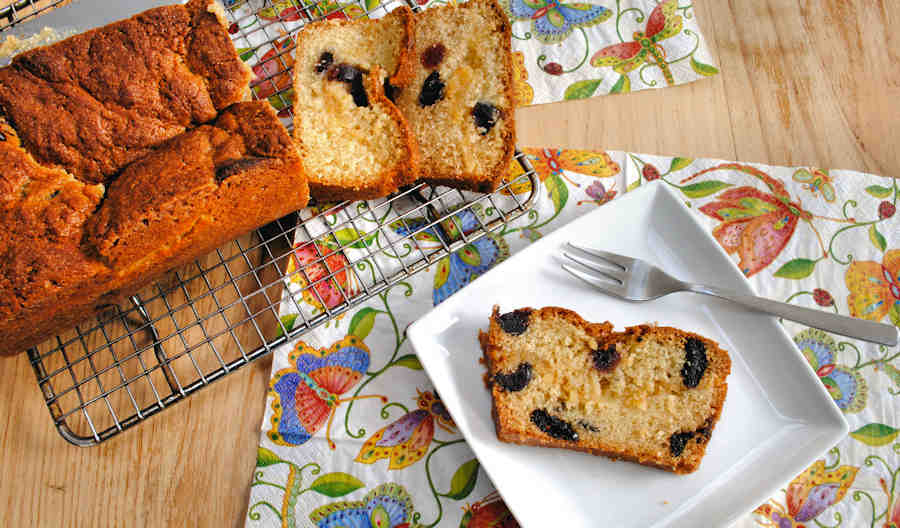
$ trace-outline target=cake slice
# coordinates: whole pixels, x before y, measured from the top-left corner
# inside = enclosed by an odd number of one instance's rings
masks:
[[[398,105],[413,131],[420,150],[420,176],[431,183],[484,192],[493,191],[504,176],[514,152],[515,137],[514,116],[513,74],[510,46],[511,35],[508,17],[493,0],[471,0],[465,3],[432,8],[416,15],[414,30],[413,76],[409,87],[398,95]]]
[[[679,473],[697,471],[725,401],[730,363],[729,355],[712,340],[674,328],[645,325],[631,327],[622,332],[613,332],[610,323],[590,324],[574,312],[561,308],[523,309],[501,314],[495,305],[488,332],[480,335],[493,403],[492,414],[500,441],[531,445],[566,448],[631,461]]]
[[[367,199],[385,196],[415,178],[417,150],[407,123],[389,97],[408,84],[412,25],[412,11],[401,6],[381,19],[327,20],[310,24],[297,37],[294,71],[294,136],[309,172],[311,195],[318,200]]]

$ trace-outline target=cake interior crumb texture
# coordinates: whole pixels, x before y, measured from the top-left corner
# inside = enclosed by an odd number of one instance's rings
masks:
[[[512,315],[493,313],[489,331],[481,337],[489,373],[498,437],[504,441],[573,449],[626,459],[680,473],[697,470],[726,396],[730,360],[726,352],[711,340],[673,328],[643,325],[612,333],[610,324],[589,324],[572,311],[553,307],[518,311],[518,328]]]
[[[385,82],[400,88],[407,82],[406,66],[412,11],[402,6],[380,20],[329,20],[311,24],[298,34],[294,70],[294,92],[295,138],[309,172],[312,194],[318,199],[359,199],[385,196],[402,184],[412,180],[416,153],[409,128],[396,107],[384,94]]]
[[[420,175],[428,181],[487,192],[494,189],[507,169],[514,150],[514,99],[512,95],[512,73],[509,24],[507,16],[493,0],[471,0],[461,4],[432,8],[416,15],[413,61],[413,76],[409,88],[402,91],[398,99],[398,105],[411,126],[420,150]],[[477,115],[488,118],[477,119]]]

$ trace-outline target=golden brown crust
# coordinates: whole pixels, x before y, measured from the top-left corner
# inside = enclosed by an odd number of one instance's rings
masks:
[[[191,260],[239,235],[305,206],[309,198],[305,174],[292,140],[279,122],[270,105],[264,101],[237,104],[225,110],[212,125],[205,125],[175,138],[141,160],[128,167],[110,187],[105,201],[89,222],[87,241],[116,272],[117,282],[131,283],[138,277],[157,274]]]
[[[0,356],[18,353],[41,342],[47,335],[88,318],[104,306],[126,297],[169,269],[195,259],[232,238],[306,205],[308,198],[305,173],[292,140],[267,102],[239,103],[225,110],[212,126],[200,127],[166,142],[148,156],[126,168],[108,190],[102,205],[103,185],[86,185],[62,170],[42,167],[20,146],[14,128],[0,123],[0,164],[0,222],[10,236],[0,237],[0,336]]]
[[[64,168],[80,179],[91,183],[106,182],[123,167],[149,153],[153,147],[185,131],[189,126],[213,120],[221,109],[244,98],[250,76],[231,43],[226,30],[208,9],[209,0],[193,0],[188,6],[174,5],[148,10],[131,18],[79,34],[49,46],[37,48],[17,55],[8,67],[0,69],[0,106],[21,136],[26,147],[40,163]]]
[[[405,6],[400,6],[384,17],[401,17],[405,30],[404,38],[400,47],[400,54],[397,67],[394,72],[389,72],[390,76],[389,82],[394,86],[400,88],[407,86],[412,79],[413,71],[413,56],[415,44],[414,37],[414,26],[415,22],[412,10]]]
[[[686,474],[697,470],[683,465],[668,465],[653,459],[643,458],[634,452],[630,451],[617,451],[607,447],[587,447],[576,445],[566,441],[553,439],[548,437],[540,437],[504,431],[499,427],[496,417],[494,421],[497,431],[498,439],[505,442],[540,447],[562,448],[609,458],[615,461],[626,461],[669,471],[680,474]]]
[[[187,47],[186,61],[191,71],[199,75],[205,80],[213,105],[220,110],[232,104],[249,98],[249,83],[253,76],[252,71],[236,53],[224,22],[214,11],[214,0],[190,0],[185,7],[191,15],[191,31],[186,37]]]
[[[536,430],[533,434],[520,432],[507,428],[506,424],[511,422],[511,410],[501,405],[504,390],[490,381],[497,372],[496,364],[501,356],[502,350],[498,343],[499,332],[503,332],[498,323],[499,308],[494,306],[488,331],[478,333],[483,353],[483,361],[487,367],[487,381],[492,395],[492,416],[499,441],[535,446],[563,448],[607,457],[616,460],[625,460],[682,474],[694,472],[699,468],[709,439],[721,414],[727,392],[726,378],[730,372],[731,361],[727,353],[714,341],[694,333],[683,331],[675,328],[641,325],[630,327],[622,332],[612,332],[612,326],[609,322],[598,324],[586,321],[573,311],[557,307],[548,307],[531,311],[530,318],[559,317],[583,329],[598,340],[599,347],[645,337],[651,333],[662,339],[676,339],[681,342],[688,338],[698,339],[705,344],[709,363],[705,375],[712,376],[715,381],[712,412],[704,418],[702,434],[694,434],[679,457],[658,456],[631,449],[621,449],[597,440],[588,445],[578,444],[551,437]]]
[[[84,225],[103,197],[103,185],[86,185],[61,169],[43,167],[22,147],[16,131],[8,124],[0,122],[0,224],[4,233],[0,238],[0,336],[0,355],[20,352],[38,336],[51,329],[57,320],[63,325],[70,319],[83,317],[82,303],[89,299],[95,299],[102,293],[95,279],[109,276],[110,272],[101,262],[86,255],[79,249]]]
[[[267,103],[234,104],[248,96],[251,73],[238,56],[212,0],[191,0],[186,4],[151,9],[135,16],[17,56],[9,67],[0,69],[0,106],[9,122],[0,122],[0,223],[5,231],[0,247],[0,355],[15,354],[41,341],[48,334],[88,318],[106,305],[135,292],[156,276],[268,221],[306,205],[308,198],[306,175],[293,142]],[[122,244],[103,244],[108,235]],[[196,127],[216,119],[215,125]]]

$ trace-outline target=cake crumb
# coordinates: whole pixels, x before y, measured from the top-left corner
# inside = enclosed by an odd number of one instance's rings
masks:
[[[14,56],[22,52],[41,46],[48,45],[68,37],[74,34],[74,30],[59,31],[50,27],[44,27],[41,31],[26,38],[20,38],[13,35],[8,35],[4,41],[0,44],[0,59],[10,59]]]

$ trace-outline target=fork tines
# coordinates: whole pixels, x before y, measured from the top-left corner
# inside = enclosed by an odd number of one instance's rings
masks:
[[[563,263],[561,267],[577,278],[599,289],[622,296],[625,292],[624,281],[634,260],[624,256],[599,250],[582,247],[569,242],[568,245],[574,253],[563,251],[563,255],[573,263]]]

